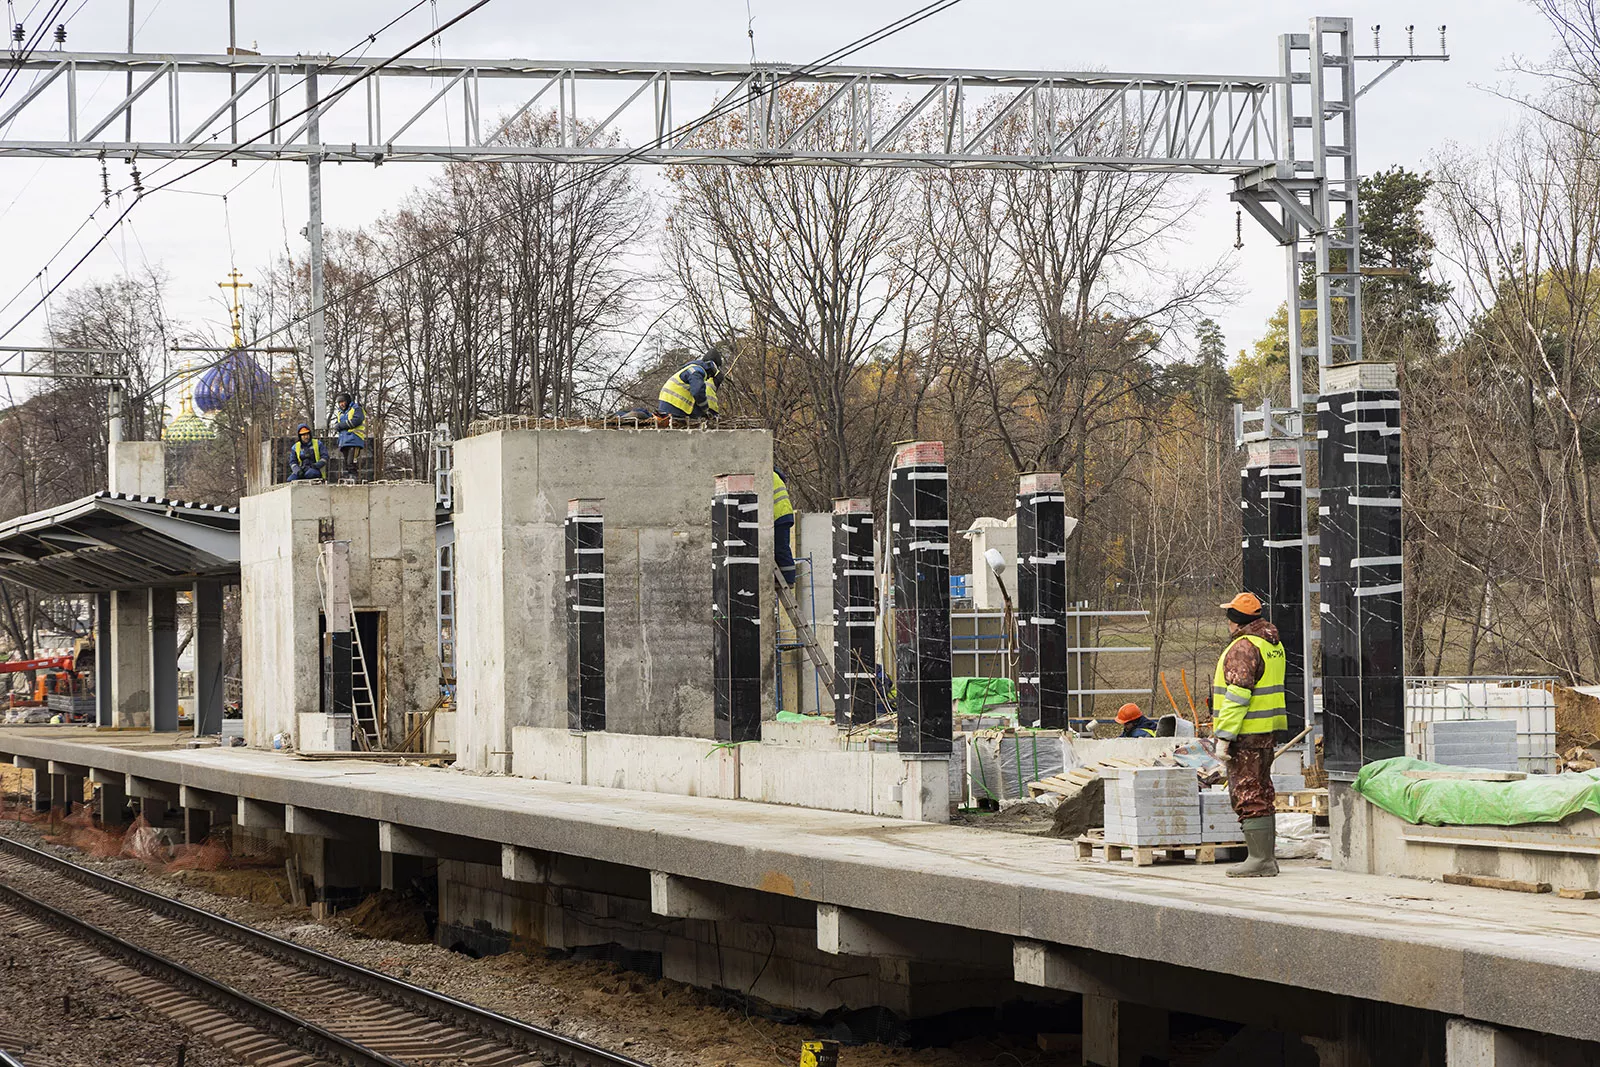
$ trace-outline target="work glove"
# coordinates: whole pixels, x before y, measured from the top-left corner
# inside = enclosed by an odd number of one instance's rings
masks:
[[[1220,739],[1216,741],[1214,753],[1217,759],[1226,764],[1230,759],[1231,748],[1228,741]]]

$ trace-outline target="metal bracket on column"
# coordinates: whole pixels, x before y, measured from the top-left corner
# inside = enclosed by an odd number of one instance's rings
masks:
[[[1235,178],[1235,188],[1229,197],[1256,219],[1281,246],[1294,244],[1302,234],[1317,234],[1323,229],[1311,207],[1300,197],[1310,198],[1321,184],[1321,178],[1295,178],[1282,173],[1288,169],[1284,164],[1275,164]],[[1273,214],[1273,208],[1277,208],[1280,214]]]

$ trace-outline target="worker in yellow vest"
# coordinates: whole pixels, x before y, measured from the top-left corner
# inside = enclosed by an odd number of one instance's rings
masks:
[[[664,419],[715,419],[721,411],[716,388],[721,378],[724,359],[721,349],[712,347],[701,359],[687,363],[665,382],[660,391],[658,401],[658,417]]]
[[[795,513],[786,484],[781,474],[775,468],[772,474],[773,488],[774,553],[775,561],[785,586],[794,586],[797,572],[792,552],[792,533],[795,521]]]
[[[1287,660],[1276,626],[1262,617],[1263,608],[1258,596],[1243,591],[1221,606],[1230,622],[1230,641],[1217,662],[1212,691],[1212,724],[1217,756],[1227,768],[1230,799],[1235,812],[1240,817],[1249,856],[1226,872],[1231,877],[1277,876],[1275,853],[1275,794],[1271,777],[1276,734],[1287,731],[1285,683]]]

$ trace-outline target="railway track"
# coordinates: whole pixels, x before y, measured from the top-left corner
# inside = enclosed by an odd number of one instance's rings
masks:
[[[57,857],[17,841],[0,836],[0,913],[9,912],[12,926],[43,950],[72,954],[116,986],[243,1061],[260,1067],[295,1067],[332,1062],[367,1067],[646,1067],[638,1061],[432,991],[271,935]]]

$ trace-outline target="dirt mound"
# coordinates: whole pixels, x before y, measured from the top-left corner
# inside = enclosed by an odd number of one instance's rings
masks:
[[[237,898],[273,910],[295,910],[286,876],[281,867],[275,870],[262,867],[209,870],[181,869],[171,872],[171,877],[182,884],[216,895]]]
[[[373,938],[416,944],[431,942],[427,925],[418,907],[389,890],[368,895],[358,906],[338,914],[340,919]]]

